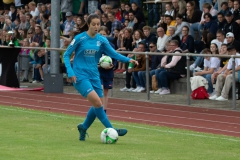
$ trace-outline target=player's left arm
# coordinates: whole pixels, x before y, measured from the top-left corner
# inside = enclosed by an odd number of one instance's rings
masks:
[[[124,56],[118,53],[114,50],[106,39],[104,39],[102,43],[102,45],[103,49],[108,56],[110,56],[110,57],[125,63],[129,63],[130,62],[138,65],[138,62],[134,60]]]

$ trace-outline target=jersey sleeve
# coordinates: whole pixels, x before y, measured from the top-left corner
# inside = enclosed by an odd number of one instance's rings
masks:
[[[67,69],[68,77],[72,77],[75,76],[74,72],[72,68],[70,60],[71,58],[72,53],[73,53],[79,44],[79,42],[77,42],[77,37],[75,37],[70,44],[67,49],[63,56],[64,61],[66,69]]]
[[[127,63],[130,61],[130,58],[124,56],[116,52],[109,43],[107,39],[103,37],[102,38],[102,49],[106,54],[112,58],[113,58],[122,62]]]

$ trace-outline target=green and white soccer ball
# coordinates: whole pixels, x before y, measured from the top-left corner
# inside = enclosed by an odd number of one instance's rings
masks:
[[[112,61],[111,57],[107,56],[102,56],[99,61],[100,66],[103,68],[109,68],[111,66],[112,62]]]
[[[102,142],[102,143],[109,144],[113,144],[117,142],[118,138],[118,134],[116,130],[112,128],[105,128],[101,133],[100,137]]]

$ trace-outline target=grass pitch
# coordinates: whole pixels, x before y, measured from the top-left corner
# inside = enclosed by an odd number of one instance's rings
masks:
[[[78,140],[78,131],[76,127],[78,123],[83,121],[82,117],[71,116],[67,115],[31,110],[14,107],[0,106],[0,160],[74,160],[78,159],[87,160],[143,160],[191,160],[235,160],[240,158],[240,138],[229,137],[220,135],[206,134],[182,130],[129,123],[125,123],[112,121],[113,125],[118,128],[125,127],[130,131],[127,135],[119,138],[119,141],[115,144],[102,144],[100,140],[100,133],[104,128],[99,121],[95,121],[88,131],[89,136],[84,143]]]

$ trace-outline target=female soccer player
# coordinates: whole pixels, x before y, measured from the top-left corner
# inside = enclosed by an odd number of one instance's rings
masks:
[[[99,34],[97,34],[100,27],[100,19],[98,15],[94,14],[88,16],[87,23],[89,27],[88,31],[82,33],[74,37],[74,38],[65,53],[64,56],[65,65],[67,69],[68,76],[73,82],[74,87],[78,90],[81,95],[88,99],[88,100],[92,105],[89,110],[86,117],[85,121],[77,126],[80,134],[79,140],[84,141],[85,139],[87,129],[89,128],[94,121],[96,117],[99,119],[106,128],[113,128],[107,116],[103,109],[102,103],[103,93],[97,65],[100,57],[102,56],[103,51],[111,57],[126,63],[131,62],[137,64],[137,61],[128,58],[117,53],[110,45],[107,39]],[[116,129],[120,137],[127,133],[127,129]],[[73,63],[73,67],[71,67],[70,59],[72,52],[75,52],[75,57]]]

